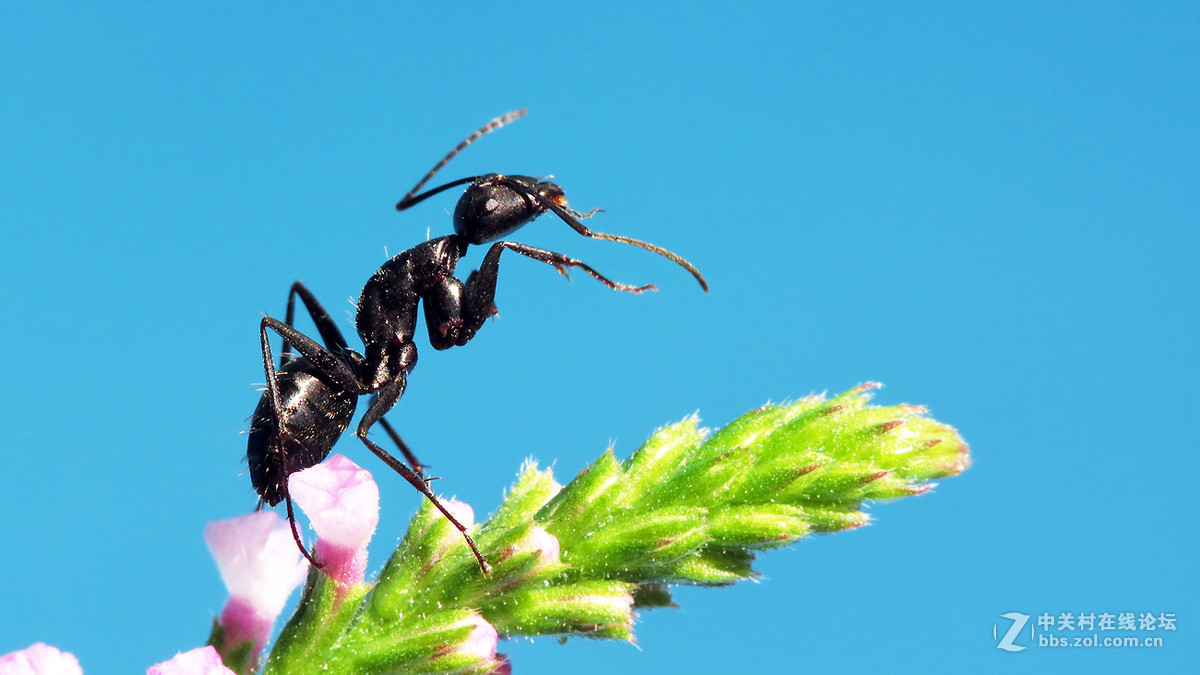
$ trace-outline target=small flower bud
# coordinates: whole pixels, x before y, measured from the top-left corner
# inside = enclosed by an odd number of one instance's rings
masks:
[[[437,649],[434,656],[430,661],[427,672],[458,672],[483,668],[489,670],[499,665],[495,655],[499,635],[497,630],[481,616],[472,612],[467,618],[451,628],[466,626],[469,630],[464,638],[457,642],[444,645]]]
[[[374,630],[370,638],[345,653],[347,669],[342,672],[439,673],[488,673],[501,664],[495,652],[499,635],[496,628],[475,611],[462,609],[424,613],[399,625],[394,622]]]
[[[492,612],[493,620],[507,633],[515,634],[542,635],[577,633],[590,637],[629,640],[633,640],[632,629],[633,584],[614,581],[586,581],[559,586],[542,587],[536,586],[523,587],[512,594],[511,600]]]
[[[489,521],[489,526],[496,528],[514,527],[528,521],[549,501],[562,490],[562,485],[554,481],[551,470],[539,471],[535,462],[529,460],[523,466],[517,481],[511,489],[498,510],[493,515]]]

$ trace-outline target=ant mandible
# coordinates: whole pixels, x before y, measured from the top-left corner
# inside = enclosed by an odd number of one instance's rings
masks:
[[[366,282],[357,305],[356,328],[365,348],[361,353],[351,350],[339,329],[312,293],[298,281],[290,289],[285,322],[266,315],[260,322],[260,340],[267,386],[252,417],[247,456],[252,482],[262,504],[273,506],[284,501],[295,543],[314,566],[321,567],[301,542],[287,485],[289,475],[323,461],[352,420],[359,396],[374,395],[355,432],[369,449],[419,491],[461,532],[484,573],[490,569],[463,525],[452,516],[431,491],[418,461],[384,417],[400,400],[416,362],[417,305],[422,303],[431,346],[439,350],[465,345],[497,310],[494,303],[500,254],[506,249],[552,266],[565,276],[567,267],[577,267],[612,290],[636,293],[657,289],[654,285],[634,286],[612,281],[581,261],[554,252],[511,241],[496,241],[550,210],[582,236],[630,244],[664,256],[687,269],[707,292],[707,282],[692,264],[668,250],[636,239],[592,231],[579,222],[600,210],[584,214],[570,209],[561,186],[526,176],[490,174],[456,180],[419,194],[420,189],[457,154],[482,136],[526,114],[524,108],[496,118],[467,137],[434,166],[396,206],[399,212],[447,189],[470,183],[454,209],[454,234],[431,239],[391,258]],[[495,242],[465,284],[454,276],[456,265],[470,246]],[[325,346],[293,328],[295,298],[300,297]],[[380,423],[410,464],[402,463],[367,436],[374,423]],[[279,366],[275,367],[268,335],[273,331],[285,341]]]

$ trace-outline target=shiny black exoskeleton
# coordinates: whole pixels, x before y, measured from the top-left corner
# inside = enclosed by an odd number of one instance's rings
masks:
[[[583,236],[627,243],[661,254],[687,269],[707,292],[707,284],[696,268],[675,254],[640,240],[590,231],[579,220],[595,214],[571,211],[560,186],[530,177],[497,174],[469,177],[417,194],[429,179],[473,140],[525,114],[524,109],[495,119],[464,140],[432,169],[396,206],[401,211],[449,188],[470,183],[455,208],[453,234],[429,240],[391,258],[366,282],[357,305],[356,327],[365,349],[360,353],[350,349],[340,331],[314,296],[300,283],[292,284],[285,322],[265,316],[260,323],[260,337],[267,387],[253,415],[247,454],[252,482],[263,503],[273,506],[284,500],[295,540],[308,559],[317,565],[300,541],[287,484],[288,475],[322,462],[351,421],[359,396],[374,395],[355,432],[366,446],[432,502],[461,531],[485,572],[488,566],[462,525],[449,513],[430,490],[418,461],[383,417],[400,400],[416,362],[417,305],[422,303],[430,345],[439,350],[466,344],[497,310],[494,301],[501,252],[508,250],[548,264],[565,274],[568,267],[578,268],[614,290],[639,293],[656,287],[623,285],[606,278],[581,261],[554,252],[500,239],[550,210]],[[470,245],[492,243],[479,268],[464,283],[454,276],[456,267]],[[323,345],[293,328],[295,297],[300,298],[322,337]],[[396,459],[367,436],[378,421],[404,455],[408,465]],[[274,365],[268,336],[272,331],[282,337],[284,346],[279,368]]]

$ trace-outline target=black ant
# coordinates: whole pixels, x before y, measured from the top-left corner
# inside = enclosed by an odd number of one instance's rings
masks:
[[[430,490],[420,464],[383,416],[395,406],[405,391],[407,378],[416,363],[417,305],[423,303],[430,344],[439,350],[465,345],[497,310],[494,303],[500,254],[506,249],[552,266],[565,276],[567,267],[577,267],[613,290],[637,293],[656,289],[655,285],[633,286],[611,281],[583,262],[561,254],[515,242],[498,240],[550,210],[583,236],[631,244],[665,256],[690,272],[707,293],[707,283],[694,265],[661,247],[626,237],[591,231],[580,222],[600,209],[583,214],[569,208],[561,186],[526,176],[491,174],[460,179],[418,194],[419,190],[456,155],[480,137],[520,117],[528,111],[519,110],[494,119],[457,145],[396,204],[399,212],[452,187],[470,183],[454,210],[454,234],[429,240],[391,258],[366,282],[357,305],[356,328],[365,346],[362,354],[350,349],[339,329],[310,291],[298,281],[290,289],[285,322],[264,316],[259,329],[267,387],[252,417],[247,456],[252,482],[263,503],[273,506],[284,500],[294,539],[312,565],[321,567],[301,543],[286,482],[289,475],[318,463],[326,457],[354,415],[358,396],[374,395],[355,432],[362,443],[426,497],[461,532],[485,573],[489,568],[472,539]],[[456,265],[470,246],[493,242],[478,270],[471,273],[465,284],[454,276]],[[293,328],[295,297],[299,296],[324,341],[324,346]],[[367,432],[378,421],[409,462],[405,465],[370,439]],[[268,335],[272,330],[285,341],[279,367],[274,366]]]

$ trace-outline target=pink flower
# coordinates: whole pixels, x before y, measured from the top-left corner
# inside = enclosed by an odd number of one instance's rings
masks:
[[[508,574],[513,574],[512,579],[505,577],[504,584],[524,583],[533,576],[562,566],[560,558],[560,544],[556,537],[540,526],[533,525],[525,535],[499,551],[495,561],[498,565],[518,556],[524,557],[532,552],[537,557],[527,563],[523,563],[516,567],[508,567]]]
[[[82,670],[76,657],[72,654],[42,643],[36,643],[27,648],[0,656],[0,675],[82,675]]]
[[[431,509],[429,516],[431,520],[428,526],[435,527],[437,539],[429,539],[432,547],[429,552],[429,563],[435,565],[446,556],[449,551],[457,549],[463,542],[461,533],[435,509]],[[475,524],[474,509],[468,504],[459,500],[441,498],[439,501],[449,514],[465,528],[469,531]]]
[[[543,560],[542,566],[549,563],[555,563],[559,561],[560,553],[560,544],[556,537],[544,529],[539,526],[534,526],[531,530],[529,535],[523,543],[526,549],[539,551],[540,555]]]
[[[511,662],[506,655],[498,653],[496,656],[498,664],[488,675],[512,675],[513,671],[513,667]]]
[[[367,559],[367,546],[374,533],[379,517],[379,490],[370,473],[342,455],[335,455],[326,461],[290,476],[289,491],[293,499],[308,516],[317,535],[316,556],[325,565],[321,570],[343,587],[363,583]]]
[[[457,645],[459,652],[477,656],[481,661],[495,659],[498,640],[498,631],[480,615],[473,613],[465,620],[473,627],[467,639]]]
[[[475,521],[473,508],[467,503],[453,499],[440,499],[441,503],[452,516],[465,528],[469,530],[474,527]]]
[[[428,672],[442,672],[448,663],[455,663],[461,669],[465,663],[471,663],[473,670],[485,665],[491,670],[501,665],[496,653],[499,632],[479,614],[472,612],[460,621],[447,625],[446,628],[470,627],[470,631],[464,639],[456,643],[441,646],[434,657],[427,666]]]
[[[147,675],[237,675],[234,671],[224,665],[217,651],[211,645],[178,654],[168,661],[151,666],[147,670]]]
[[[220,618],[220,623],[225,630],[224,648],[231,648],[240,643],[252,642],[252,660],[256,660],[260,650],[270,636],[271,628],[291,593],[304,579],[308,565],[295,545],[289,524],[271,511],[259,511],[244,516],[210,523],[205,527],[205,538],[231,596]]]

